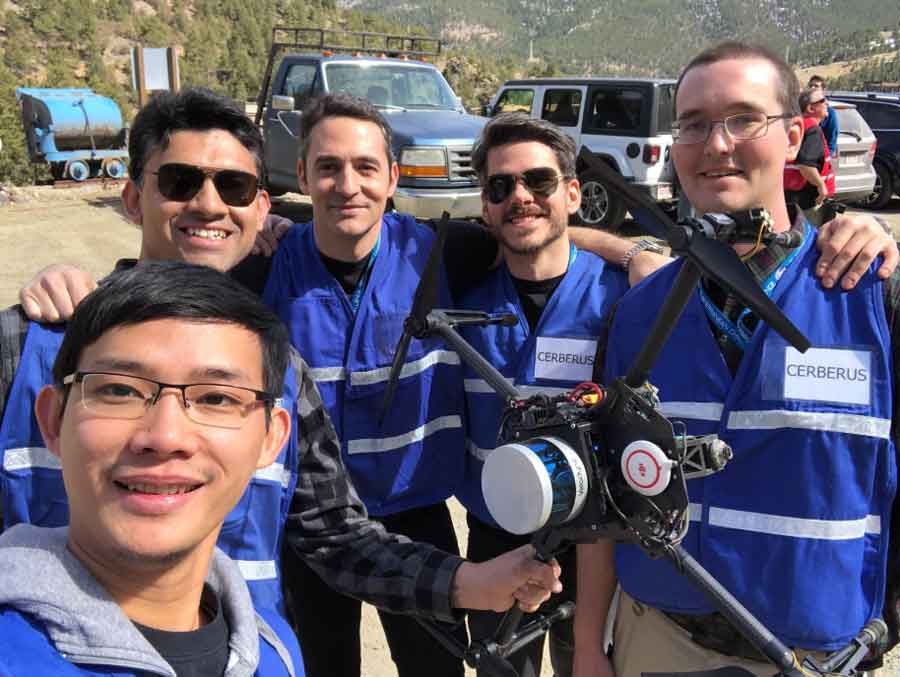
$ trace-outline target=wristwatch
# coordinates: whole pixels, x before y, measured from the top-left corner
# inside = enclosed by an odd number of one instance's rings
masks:
[[[660,246],[651,240],[645,239],[640,239],[633,247],[627,251],[623,257],[620,266],[627,272],[632,259],[638,254],[644,251],[648,251],[658,254],[664,254],[664,249]]]

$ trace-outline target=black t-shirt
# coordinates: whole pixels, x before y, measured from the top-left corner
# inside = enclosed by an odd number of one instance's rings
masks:
[[[134,622],[135,626],[153,647],[169,664],[176,672],[177,677],[217,677],[224,674],[230,654],[229,645],[229,629],[217,597],[209,586],[205,586],[201,599],[201,608],[210,622],[196,630],[185,632],[171,632],[145,626]]]
[[[448,231],[443,260],[451,293],[457,301],[464,292],[480,283],[487,275],[497,257],[498,245],[492,234],[485,227],[473,222],[453,221]],[[261,255],[252,255],[247,257],[230,271],[231,277],[258,294],[262,294],[271,268],[272,259]],[[342,274],[340,270],[332,269],[326,260],[326,267],[341,282]],[[355,284],[348,293],[352,293]]]
[[[794,164],[812,167],[820,171],[824,165],[825,147],[823,135],[818,125],[814,125],[806,130]],[[814,206],[819,191],[813,184],[807,182],[799,191],[785,191],[786,201],[798,205],[802,209],[809,209]]]
[[[320,256],[326,268],[339,283],[343,289],[348,295],[352,294],[355,290],[368,265],[369,257],[365,257],[359,261],[349,262],[334,259],[325,255],[320,252]]]
[[[533,332],[547,303],[565,275],[565,274],[556,277],[537,281],[521,279],[512,276],[513,281],[531,331]]]

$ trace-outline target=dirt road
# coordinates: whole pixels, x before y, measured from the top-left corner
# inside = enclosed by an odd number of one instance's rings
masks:
[[[140,246],[140,230],[123,218],[119,207],[118,188],[78,188],[65,190],[42,187],[13,190],[13,203],[0,206],[0,308],[16,302],[18,288],[39,269],[52,263],[66,262],[78,265],[100,277],[110,271],[118,258],[136,256]],[[363,625],[363,674],[367,677],[396,677],[396,673],[373,607],[365,606]],[[309,207],[290,195],[285,201],[279,201],[276,210],[299,221],[309,217]],[[900,235],[900,200],[895,200],[890,209],[879,214],[893,224],[896,236]],[[465,519],[459,504],[452,504],[451,508],[460,542],[465,543]],[[549,660],[545,658],[542,677],[550,677]],[[900,676],[900,670],[893,668],[887,674]],[[467,677],[474,675],[474,671],[467,671]],[[892,661],[892,667],[900,663]]]

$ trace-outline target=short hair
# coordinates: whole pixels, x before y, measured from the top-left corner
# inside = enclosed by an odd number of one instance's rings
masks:
[[[347,117],[375,124],[380,130],[384,140],[386,155],[390,167],[395,161],[392,146],[392,134],[391,129],[384,117],[371,102],[363,98],[352,95],[346,92],[334,92],[321,95],[312,99],[305,107],[300,119],[300,136],[299,159],[305,166],[305,161],[309,148],[312,131],[316,125],[325,119],[337,117]]]
[[[572,138],[553,124],[545,120],[532,118],[521,112],[511,112],[497,115],[486,124],[474,146],[471,158],[472,166],[483,183],[486,179],[488,153],[492,148],[518,142],[537,142],[548,146],[555,154],[561,173],[568,178],[576,178],[576,147]]]
[[[817,88],[809,87],[801,92],[798,98],[798,105],[802,114],[806,116],[806,109],[813,101],[813,96],[821,92]]]
[[[176,261],[145,261],[127,270],[117,271],[108,276],[79,304],[70,320],[53,368],[54,381],[60,386],[66,376],[76,371],[83,351],[111,329],[169,318],[212,323],[232,324],[249,330],[258,337],[261,344],[264,391],[280,396],[282,392],[290,347],[287,330],[276,315],[263,304],[260,298],[226,275],[208,267]]]
[[[677,98],[680,87],[687,73],[697,67],[710,65],[721,61],[735,59],[740,60],[759,59],[769,62],[775,70],[778,77],[778,83],[774,84],[777,99],[785,114],[792,116],[798,116],[802,113],[797,107],[800,87],[796,76],[790,66],[778,55],[765,47],[733,41],[726,41],[705,50],[691,60],[684,69],[678,79],[675,91],[675,101],[677,106]]]
[[[826,86],[826,81],[821,76],[817,75],[813,75],[808,79],[807,87],[811,88],[816,87],[820,87],[824,89]]]
[[[205,88],[193,87],[176,92],[160,92],[154,95],[147,104],[140,109],[131,126],[129,138],[129,173],[132,180],[140,185],[146,163],[154,150],[166,150],[172,133],[179,131],[203,131],[222,130],[232,134],[253,157],[258,177],[263,177],[263,140],[259,129],[236,102]]]

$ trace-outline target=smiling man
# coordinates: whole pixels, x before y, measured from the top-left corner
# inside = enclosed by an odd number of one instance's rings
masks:
[[[773,217],[775,232],[793,231],[802,244],[793,249],[773,245],[741,251],[745,264],[769,296],[809,339],[813,347],[802,356],[726,291],[705,279],[686,307],[651,372],[649,381],[658,388],[664,414],[684,423],[688,435],[716,434],[733,448],[734,457],[720,473],[688,481],[690,527],[682,545],[785,644],[800,653],[833,651],[846,645],[870,619],[884,614],[894,643],[897,638],[896,594],[886,594],[887,573],[895,568],[897,544],[891,522],[896,486],[896,401],[900,284],[896,273],[883,282],[872,267],[853,290],[825,289],[816,277],[815,229],[784,199],[783,169],[800,148],[804,126],[797,103],[799,86],[790,67],[765,48],[725,42],[696,56],[682,72],[676,90],[673,159],[682,189],[699,212],[728,212],[764,206]],[[658,672],[687,672],[737,666],[759,675],[771,675],[774,667],[720,615],[667,558],[651,560],[636,545],[579,545],[575,664],[577,677],[610,675],[611,666],[602,650],[602,636],[617,574],[622,591],[614,626],[612,667],[619,677]],[[608,378],[627,373],[681,267],[680,261],[658,271],[626,294],[612,319],[605,368]],[[865,370],[866,383],[857,385],[858,368]]]
[[[486,125],[473,151],[472,162],[481,182],[484,221],[500,243],[503,262],[486,280],[462,296],[460,306],[493,314],[510,313],[518,319],[514,325],[465,328],[462,333],[472,346],[523,392],[559,393],[592,379],[593,359],[608,311],[628,288],[627,274],[592,253],[577,250],[569,240],[568,219],[580,207],[580,187],[575,175],[575,143],[551,123],[519,113],[499,114]],[[529,536],[514,536],[499,528],[486,507],[482,491],[483,462],[495,447],[506,404],[472,368],[465,369],[468,444],[465,479],[457,495],[468,510],[469,538],[467,556],[479,562],[529,541]],[[572,622],[563,620],[550,628],[550,655],[556,677],[571,675],[573,647]],[[520,677],[540,676],[544,642],[534,641],[509,658]],[[473,637],[483,639],[493,635],[501,616],[487,612],[470,612],[469,624]],[[574,550],[561,554],[565,591],[550,604],[574,598],[575,567]]]
[[[283,325],[254,296],[214,269],[179,263],[153,263],[111,275],[76,309],[53,367],[54,384],[41,389],[35,409],[48,451],[60,460],[70,507],[70,526],[54,529],[21,524],[0,537],[0,675],[193,675],[197,677],[302,676],[300,652],[288,624],[273,610],[255,610],[238,565],[215,547],[224,519],[238,502],[255,472],[272,464],[290,433],[291,413],[277,405],[288,364],[289,343]]]

